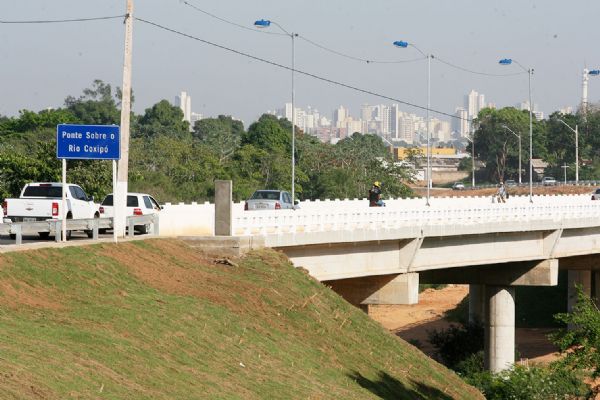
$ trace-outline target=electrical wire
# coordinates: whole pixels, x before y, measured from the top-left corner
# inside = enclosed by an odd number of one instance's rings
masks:
[[[254,29],[244,25],[234,22],[218,16],[200,8],[196,6],[185,0],[180,0],[180,2],[194,9],[199,12],[225,23],[247,30],[260,33],[274,35],[283,36],[287,36],[287,34],[278,32],[269,31]]]
[[[125,18],[127,15],[120,15],[116,16],[97,17],[87,18],[66,19],[54,20],[0,20],[0,24],[37,24],[60,23],[83,22],[103,20],[118,19]]]
[[[369,64],[395,64],[408,63],[422,60],[422,58],[403,60],[377,60],[358,57],[335,50],[314,41],[300,34],[296,34],[297,37],[314,46],[320,49],[345,58]],[[265,34],[289,36],[285,33],[284,33],[255,29],[249,27],[224,18],[211,13],[198,7],[186,0],[180,0],[180,2],[206,15],[223,22],[249,31]]]
[[[459,116],[412,103],[381,94],[370,90],[364,89],[328,78],[304,71],[292,68],[288,66],[247,53],[222,45],[185,33],[139,17],[133,17],[138,21],[175,34],[236,54],[264,63],[287,70],[325,82],[352,90],[384,99],[422,110],[428,110],[436,114],[463,120]]]
[[[519,72],[503,74],[497,74],[471,70],[457,65],[444,60],[436,56],[431,58],[451,67],[462,71],[474,74],[493,77],[507,77],[521,75],[528,73],[526,72]]]
[[[340,52],[327,47],[309,39],[302,35],[298,35],[299,38],[314,46],[331,53],[342,57],[357,61],[364,62],[368,64],[394,64],[407,63],[426,60],[426,58],[422,57],[413,59],[403,60],[397,60],[389,61],[368,59],[357,57]]]

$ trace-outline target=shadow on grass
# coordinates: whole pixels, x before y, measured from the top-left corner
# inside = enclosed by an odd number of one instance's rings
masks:
[[[439,399],[444,400],[453,398],[435,388],[418,382],[412,381],[412,387],[408,387],[402,382],[391,376],[385,372],[380,371],[377,378],[372,380],[363,376],[362,374],[355,372],[347,375],[361,386],[380,398],[386,400],[411,399]]]

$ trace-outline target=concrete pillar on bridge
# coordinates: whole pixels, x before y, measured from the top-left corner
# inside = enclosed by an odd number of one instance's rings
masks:
[[[592,284],[592,270],[568,270],[568,312],[572,312],[573,308],[577,301],[577,295],[576,286],[582,286],[583,292],[589,296],[591,296]]]
[[[479,322],[484,322],[485,312],[484,285],[476,284],[469,284],[469,312],[468,317],[470,323]]]
[[[485,353],[484,360],[486,369],[494,373],[497,373],[509,368],[514,364],[515,348],[515,296],[514,287],[504,286],[485,286],[486,317],[485,336]]]
[[[384,305],[407,304],[418,304],[419,273],[408,273],[402,274],[372,276],[326,281],[323,282],[350,303],[368,312],[368,305]]]
[[[215,180],[215,236],[230,236],[233,234],[232,219],[233,212],[232,211],[232,180]]]

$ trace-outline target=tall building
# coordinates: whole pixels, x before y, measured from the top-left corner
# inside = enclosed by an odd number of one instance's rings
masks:
[[[175,96],[175,106],[178,106],[182,111],[184,116],[182,120],[188,121],[191,125],[191,97],[184,91],[182,91],[179,96]]]
[[[333,125],[337,128],[341,128],[343,125],[345,121],[348,116],[348,110],[342,106],[341,105],[338,109],[334,110],[333,119]]]
[[[469,128],[468,113],[466,109],[460,107],[456,109],[455,114],[456,118],[453,119],[453,130],[458,133],[462,138],[468,135]]]
[[[394,104],[389,108],[388,131],[392,139],[400,139],[399,134],[400,134],[399,129],[399,119],[400,113],[398,104]]]
[[[477,118],[479,111],[485,107],[485,99],[484,95],[477,92],[473,90],[471,90],[468,95],[465,96],[465,107],[468,113],[468,118],[470,119]]]

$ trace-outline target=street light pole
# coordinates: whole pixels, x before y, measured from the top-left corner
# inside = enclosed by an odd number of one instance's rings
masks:
[[[521,174],[522,176],[521,157],[521,136],[519,133],[518,135],[507,126],[505,125],[502,126],[518,138],[519,146],[519,160],[518,164],[519,172],[519,185],[523,184],[522,183],[522,181]]]
[[[532,151],[533,145],[532,137],[533,113],[533,105],[532,98],[531,83],[532,77],[534,70],[533,68],[526,68],[517,61],[509,58],[499,60],[499,65],[511,65],[513,61],[523,70],[528,73],[528,82],[529,104],[529,202],[533,203],[532,189],[533,187],[533,155]]]
[[[426,115],[427,145],[426,150],[427,154],[426,183],[427,187],[426,196],[426,205],[430,206],[430,190],[432,182],[431,175],[431,161],[430,116],[431,83],[431,62],[432,54],[426,54],[416,46],[414,44],[403,41],[394,41],[393,45],[400,48],[407,48],[409,45],[413,47],[428,60],[427,73],[427,106]]]
[[[575,125],[575,129],[571,128],[564,120],[560,119],[557,120],[560,122],[568,128],[575,133],[575,178],[576,184],[578,184],[579,176],[579,159],[578,152],[579,154],[578,147],[578,125]]]
[[[298,34],[285,30],[281,25],[274,21],[262,19],[255,21],[254,25],[259,28],[266,28],[273,24],[277,26],[284,33],[291,38],[291,93],[292,133],[292,144],[291,167],[291,188],[292,202],[295,202],[295,143],[295,91],[295,38]]]

